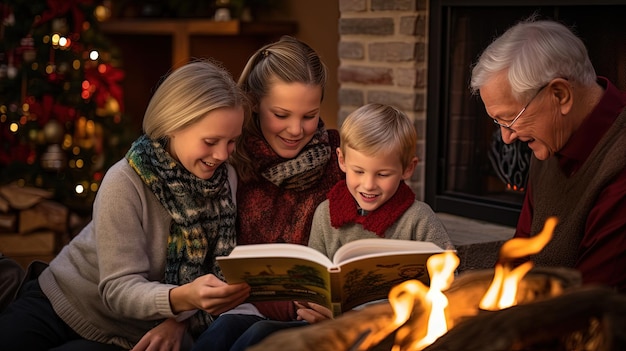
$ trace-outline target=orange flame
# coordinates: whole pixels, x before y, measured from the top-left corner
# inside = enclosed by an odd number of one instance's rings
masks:
[[[412,313],[415,307],[416,302],[420,302],[425,301],[425,296],[428,291],[428,287],[418,280],[408,280],[393,287],[388,294],[389,301],[394,313],[394,320],[385,327],[375,333],[369,335],[359,344],[358,351],[367,350],[376,345],[388,335],[399,327],[405,324],[412,317]],[[402,333],[406,336],[409,334],[415,334],[412,330],[404,329],[396,334],[396,339],[398,334]],[[418,313],[416,319],[423,315]],[[424,326],[426,322],[424,319]]]
[[[390,294],[389,298],[395,313],[400,308],[396,306],[397,296],[411,295],[411,291],[419,292],[419,294],[413,294],[413,301],[421,294],[420,301],[424,302],[426,306],[426,313],[422,315],[428,315],[427,329],[424,337],[420,338],[416,337],[413,323],[405,324],[399,329],[396,335],[396,342],[391,351],[412,350],[420,350],[431,344],[448,330],[445,310],[448,304],[448,300],[443,291],[448,288],[454,278],[454,272],[459,263],[459,258],[453,251],[448,251],[431,256],[427,262],[427,266],[431,279],[430,284],[430,288],[425,287],[420,281],[409,281],[394,288]],[[411,302],[411,307],[409,311],[413,311],[413,302]],[[402,312],[405,318],[406,311]],[[408,344],[404,340],[409,340]]]
[[[376,338],[380,339],[398,328],[395,337],[395,343],[391,351],[422,350],[448,331],[448,326],[445,311],[449,301],[443,291],[448,288],[454,278],[454,272],[459,263],[459,257],[452,251],[447,251],[443,253],[431,256],[427,262],[428,271],[431,278],[430,288],[416,280],[407,281],[392,288],[389,294],[389,300],[394,312],[395,319],[390,325],[376,334]],[[551,239],[558,221],[556,217],[550,217],[546,221],[541,232],[530,238],[516,238],[509,240],[503,244],[500,253],[499,261],[495,268],[493,281],[480,303],[479,307],[486,310],[495,310],[510,307],[517,303],[516,296],[519,283],[534,265],[529,261],[513,268],[513,263],[515,259],[538,253]],[[369,346],[373,344],[370,337]]]
[[[517,238],[511,239],[504,243],[500,251],[500,258],[498,263],[495,267],[494,277],[492,283],[480,303],[479,307],[485,310],[496,310],[506,308],[517,304],[516,296],[519,283],[526,274],[534,265],[529,261],[514,268],[512,266],[512,261],[516,259],[540,252],[551,239],[555,228],[558,222],[557,217],[551,217],[546,220],[543,230],[535,236],[528,238]]]

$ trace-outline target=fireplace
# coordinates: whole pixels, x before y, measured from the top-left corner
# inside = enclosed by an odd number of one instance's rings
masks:
[[[606,76],[622,90],[626,90],[626,27],[623,23],[626,16],[626,1],[586,0],[565,1],[556,0],[432,0],[430,6],[428,77],[426,175],[425,182],[425,199],[435,211],[512,226],[516,224],[524,194],[530,151],[523,143],[504,145],[500,139],[499,130],[488,117],[479,98],[471,95],[469,90],[470,68],[479,54],[494,38],[516,22],[535,13],[541,18],[555,19],[573,27],[585,42],[598,75]]]

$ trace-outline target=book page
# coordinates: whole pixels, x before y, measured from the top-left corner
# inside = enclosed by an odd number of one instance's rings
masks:
[[[342,313],[364,303],[387,298],[392,287],[407,280],[417,279],[429,286],[430,280],[426,266],[426,262],[432,253],[420,254],[404,254],[372,257],[361,260],[354,260],[341,266],[340,270],[336,273],[340,275],[340,285],[338,291],[341,295],[340,301]]]
[[[353,241],[345,244],[337,250],[334,256],[333,261],[336,266],[342,265],[353,260],[369,257],[387,256],[392,254],[409,253],[439,253],[444,251],[442,248],[431,242],[407,240],[390,239],[380,238],[367,238]]]
[[[255,257],[253,258],[272,257],[297,258],[310,260],[312,261],[330,268],[333,264],[330,259],[320,252],[314,249],[304,245],[285,243],[268,243],[266,244],[238,245],[233,250],[228,256],[217,257],[218,260],[226,260],[238,258]]]
[[[331,263],[327,257],[315,250],[302,245],[288,244],[275,244],[247,245],[238,246],[228,257],[218,257],[217,261],[226,279],[229,284],[245,282],[251,286],[251,292],[247,302],[262,301],[292,301],[296,300],[313,302],[332,309],[330,273],[326,265]],[[326,263],[326,264],[316,262],[315,258]],[[247,249],[235,252],[239,247]],[[300,250],[302,247],[309,250]],[[310,259],[305,258],[308,254]],[[321,258],[314,254],[319,254]]]

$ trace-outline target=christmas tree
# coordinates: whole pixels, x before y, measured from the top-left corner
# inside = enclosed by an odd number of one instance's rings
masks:
[[[78,212],[88,213],[105,171],[113,163],[122,157],[134,137],[125,126],[122,82],[124,75],[113,47],[99,30],[98,23],[106,19],[110,9],[105,3],[88,0],[5,0],[0,6],[0,108],[0,184],[14,183],[51,190],[56,200]]]

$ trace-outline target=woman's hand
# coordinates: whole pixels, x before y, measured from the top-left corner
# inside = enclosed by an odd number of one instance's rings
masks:
[[[186,326],[184,322],[177,322],[174,318],[169,318],[146,333],[137,344],[133,347],[132,351],[180,351],[185,334]]]
[[[244,302],[250,294],[250,287],[245,283],[234,284],[230,285],[222,281],[211,273],[197,278],[190,283],[175,288],[170,291],[170,303],[175,314],[188,310],[201,309],[213,315],[217,315],[221,313],[229,310]]]
[[[326,320],[333,318],[332,311],[325,307],[315,303],[294,301],[294,303],[297,309],[296,312],[298,320],[304,320],[311,324]]]

